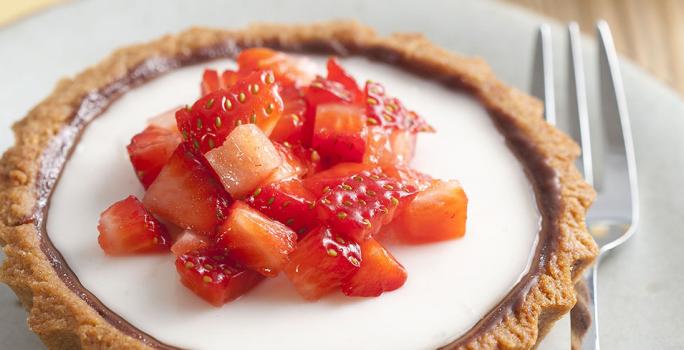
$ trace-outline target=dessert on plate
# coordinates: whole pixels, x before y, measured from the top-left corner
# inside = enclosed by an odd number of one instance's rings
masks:
[[[575,304],[574,283],[596,255],[595,244],[584,228],[584,215],[594,193],[572,165],[579,149],[567,136],[542,121],[540,102],[498,81],[484,62],[451,54],[417,35],[378,36],[370,29],[353,22],[333,22],[308,25],[256,25],[240,31],[193,29],[146,44],[124,48],[74,78],[61,81],[53,93],[15,126],[16,144],[2,157],[0,185],[0,235],[7,257],[1,275],[29,311],[29,325],[50,348],[270,348],[276,343],[285,348],[442,348],[532,349],[557,319]]]

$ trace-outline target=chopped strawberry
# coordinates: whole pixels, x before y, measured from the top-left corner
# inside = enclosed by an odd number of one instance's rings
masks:
[[[243,124],[255,124],[267,134],[271,132],[281,115],[283,108],[283,104],[278,92],[278,88],[272,72],[266,71],[255,71],[240,80],[228,90],[219,90],[210,93],[196,101],[190,109],[184,108],[177,111],[176,116],[178,126],[185,140],[190,142],[198,149],[204,153],[222,144],[229,133],[237,126]]]
[[[396,98],[392,97],[386,95],[384,87],[379,83],[368,81],[365,86],[366,102],[366,111],[369,125],[378,125],[387,128],[393,128],[403,130],[407,130],[414,133],[422,131],[433,132],[433,128],[425,122],[425,120],[416,113],[405,108],[401,102]]]
[[[155,126],[149,126],[142,132],[135,135],[127,147],[129,157],[138,178],[145,188],[148,188],[155,179],[180,142],[181,138],[179,132]]]
[[[302,159],[294,154],[292,145],[288,143],[287,145],[278,143],[273,143],[274,146],[282,161],[281,165],[265,180],[262,183],[262,185],[303,177],[309,170],[309,166],[306,160]]]
[[[311,64],[307,59],[294,57],[290,55],[267,48],[250,48],[242,51],[238,56],[237,61],[241,72],[247,72],[267,69],[272,70],[278,79],[287,85],[293,84],[297,86],[304,86],[310,83],[314,76],[311,72]]]
[[[231,201],[231,198],[217,179],[215,174],[203,156],[187,143],[181,143],[177,148],[154,182],[150,185],[143,199],[144,205],[153,213],[177,226],[206,235],[212,233],[217,225],[224,219]]]
[[[343,293],[348,296],[371,297],[376,297],[385,292],[396,290],[404,284],[407,278],[407,273],[405,269],[379,242],[374,239],[369,239],[360,243],[363,260],[359,269],[350,277],[343,282],[342,288]]]
[[[168,251],[170,244],[170,238],[164,226],[147,211],[136,197],[130,196],[125,199],[115,203],[101,213],[97,228],[99,232],[98,242],[107,255],[120,255],[161,252]]]
[[[259,273],[242,268],[228,258],[224,250],[200,250],[178,256],[175,263],[182,283],[196,294],[215,306],[220,306],[239,297],[257,285],[263,278]]]
[[[315,300],[339,287],[343,281],[357,271],[361,263],[361,253],[359,245],[332,233],[330,229],[325,227],[320,227],[310,232],[299,242],[295,251],[290,254],[290,261],[284,271],[301,296],[309,300]]]
[[[201,95],[203,96],[221,89],[227,90],[236,84],[239,79],[244,78],[247,74],[241,74],[238,72],[230,70],[224,71],[219,77],[219,73],[216,70],[206,69],[203,74],[202,82],[201,87]]]
[[[253,191],[256,187],[270,176],[282,163],[281,156],[266,135],[257,127],[251,124],[237,126],[228,136],[222,145],[206,153],[206,158],[220,179],[225,189],[235,198],[242,198]]]
[[[422,191],[430,187],[434,181],[432,177],[426,174],[414,169],[404,166],[383,166],[383,172],[392,178],[398,181],[403,184],[408,185],[415,187],[418,191]]]
[[[318,217],[321,222],[329,226],[335,231],[357,241],[362,241],[368,239],[384,225],[390,222],[394,217],[396,210],[410,201],[416,195],[416,187],[405,185],[389,177],[378,168],[362,171],[356,174],[330,182],[324,187],[316,204]]]
[[[226,249],[229,253],[230,257],[240,264],[269,277],[274,277],[283,269],[288,260],[288,254],[294,250],[297,240],[296,233],[281,223],[267,217],[256,210],[241,202],[237,201],[232,206],[231,213],[223,224],[218,227],[217,246]]]
[[[317,223],[316,212],[313,210],[315,198],[302,184],[300,180],[290,180],[281,182],[273,183],[257,189],[246,201],[254,208],[271,218],[283,223],[294,230],[299,234],[303,234],[314,228]]]
[[[468,200],[465,193],[459,183],[455,180],[447,181],[435,180],[428,189],[419,193],[412,202],[405,206],[393,222],[385,228],[387,232],[383,232],[383,237],[405,243],[417,244],[434,242],[453,239],[462,237],[465,233],[467,213],[467,204]]]
[[[303,177],[307,177],[312,175],[322,170],[322,167],[320,155],[317,151],[311,148],[304,146],[300,144],[294,145],[289,145],[292,152],[300,161],[306,165],[307,170]]]
[[[343,84],[335,81],[328,80],[318,76],[305,91],[304,98],[307,103],[307,112],[304,118],[304,123],[302,129],[302,143],[307,146],[311,144],[311,140],[313,135],[314,123],[318,105],[325,104],[354,104],[354,96],[345,88]]]
[[[280,95],[283,101],[284,107],[281,118],[274,128],[270,136],[271,140],[279,142],[287,142],[295,144],[300,143],[302,139],[302,131],[307,108],[306,102],[299,90],[293,86],[281,86]]]
[[[337,184],[342,178],[346,178],[359,173],[363,171],[375,169],[377,167],[369,164],[357,163],[340,163],[326,170],[318,172],[314,175],[303,180],[303,185],[315,195],[319,196],[322,194],[325,187],[331,187]]]
[[[325,104],[317,106],[312,143],[312,147],[318,151],[324,168],[340,163],[349,162],[362,162],[366,148],[367,130],[365,116],[362,109],[352,105],[334,104]]]
[[[185,230],[178,236],[173,244],[170,249],[174,255],[179,256],[187,253],[192,251],[204,249],[209,247],[211,243],[209,238],[205,236],[196,234],[191,231]]]
[[[327,62],[327,78],[328,80],[337,82],[341,84],[345,87],[347,91],[351,93],[353,102],[356,104],[361,105],[363,104],[364,94],[359,88],[356,81],[339,63],[336,58],[330,57]]]
[[[415,149],[416,138],[416,134],[410,131],[395,129],[390,129],[374,126],[368,128],[368,144],[363,158],[363,162],[371,164],[388,165],[408,165],[413,158]]]
[[[207,95],[207,94],[218,90],[222,88],[221,83],[218,72],[215,70],[209,69],[205,69],[202,79],[201,88],[201,96]]]

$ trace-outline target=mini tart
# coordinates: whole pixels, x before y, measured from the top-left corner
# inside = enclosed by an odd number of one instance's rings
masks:
[[[96,297],[83,288],[47,237],[45,224],[50,195],[80,131],[115,99],[137,85],[178,67],[219,57],[233,57],[243,47],[265,46],[286,51],[322,52],[339,55],[363,55],[416,72],[469,92],[480,100],[516,155],[520,158],[537,195],[537,202],[542,218],[542,231],[547,232],[537,244],[535,258],[525,276],[498,305],[482,318],[476,326],[442,349],[528,349],[534,347],[556,320],[571,309],[576,301],[575,283],[597,255],[596,245],[584,226],[585,212],[593,200],[594,192],[573,166],[580,149],[569,137],[543,121],[541,102],[500,82],[482,60],[461,57],[434,45],[420,35],[403,33],[381,38],[371,29],[354,22],[340,21],[301,25],[279,25],[261,24],[237,31],[195,28],[177,35],[170,35],[149,43],[120,49],[103,61],[73,78],[60,81],[52,94],[14,126],[16,144],[4,154],[0,166],[0,239],[7,257],[0,273],[2,280],[14,290],[29,313],[28,325],[51,348],[126,348],[130,349],[171,348],[137,329],[99,303]]]

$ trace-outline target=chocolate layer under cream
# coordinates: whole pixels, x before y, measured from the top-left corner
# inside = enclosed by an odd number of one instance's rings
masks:
[[[100,302],[95,295],[84,288],[51,242],[46,229],[47,216],[52,192],[84,128],[95,118],[104,112],[108,106],[120,96],[134,87],[176,68],[221,57],[234,57],[240,48],[236,42],[196,51],[186,56],[149,59],[128,72],[125,77],[101,89],[85,96],[71,122],[60,131],[43,154],[37,185],[39,196],[38,206],[33,221],[40,234],[42,251],[48,256],[52,265],[66,285],[116,328],[155,348],[170,349],[175,347],[164,344],[134,327]],[[529,269],[504,299],[475,325],[472,329],[443,348],[455,348],[468,342],[497,323],[501,318],[519,305],[546,265],[549,251],[553,251],[559,235],[558,219],[560,207],[560,195],[556,173],[547,163],[546,159],[510,120],[493,111],[492,119],[506,139],[511,151],[518,157],[534,189],[542,221],[537,244]],[[456,89],[464,91],[462,82],[443,79],[439,72],[427,67],[403,61],[391,51],[370,49],[345,48],[335,43],[318,43],[305,47],[275,47],[279,49],[303,52],[322,52],[340,55],[362,55],[393,65],[399,65],[426,78],[438,81]]]

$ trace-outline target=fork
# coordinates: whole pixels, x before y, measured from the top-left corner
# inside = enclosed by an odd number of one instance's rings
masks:
[[[567,25],[570,84],[568,94],[570,101],[572,120],[567,120],[569,134],[581,145],[582,152],[577,161],[577,166],[583,174],[586,181],[596,189],[597,197],[586,217],[587,228],[599,246],[599,255],[595,263],[586,273],[584,277],[588,290],[587,304],[592,322],[583,339],[582,350],[596,350],[600,349],[598,325],[597,282],[599,262],[613,249],[625,242],[636,232],[639,220],[639,206],[635,158],[628,111],[612,35],[607,23],[601,20],[596,23],[599,49],[601,116],[589,116],[579,26],[573,21]],[[533,94],[543,100],[545,106],[544,115],[547,122],[556,125],[556,104],[550,26],[542,24],[538,32],[533,83]]]

